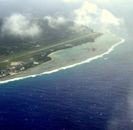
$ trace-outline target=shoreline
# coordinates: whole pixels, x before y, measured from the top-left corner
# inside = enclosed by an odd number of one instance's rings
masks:
[[[103,53],[87,59],[82,61],[78,63],[72,64],[66,66],[51,70],[52,71],[46,71],[42,73],[38,74],[30,75],[22,77],[15,78],[7,80],[0,81],[0,86],[2,84],[6,84],[7,83],[21,80],[29,78],[33,78],[44,75],[49,74],[51,74],[59,71],[64,70],[78,66],[86,63],[89,63],[94,60],[104,57],[104,56],[110,54],[113,50],[114,52],[115,47],[116,47],[125,42],[126,40],[122,38],[121,39],[121,40],[115,44],[110,47],[107,51]]]

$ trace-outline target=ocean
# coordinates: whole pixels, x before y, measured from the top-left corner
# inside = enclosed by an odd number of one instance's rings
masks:
[[[116,47],[111,53],[89,63],[87,63],[71,68],[54,73],[40,76],[12,82],[4,84],[0,84],[0,130],[133,130],[133,76],[133,61],[132,40],[128,39],[126,42]]]

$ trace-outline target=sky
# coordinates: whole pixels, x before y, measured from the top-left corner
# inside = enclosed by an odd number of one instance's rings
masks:
[[[64,11],[68,10],[72,8],[72,6],[74,7],[79,4],[83,3],[86,0],[0,0],[0,16],[7,15],[8,15],[14,12],[29,13],[40,14],[42,15],[46,13],[44,12],[48,12],[55,11],[56,9],[57,13],[59,10],[64,10]],[[120,8],[119,7],[119,6],[124,9],[129,8],[132,2],[130,1],[132,0],[89,0],[87,1],[93,2],[99,6],[108,7],[112,8],[112,10],[117,9],[116,7]]]

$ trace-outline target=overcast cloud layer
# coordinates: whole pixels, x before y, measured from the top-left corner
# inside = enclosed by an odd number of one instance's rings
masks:
[[[34,37],[39,35],[42,31],[42,29],[38,23],[33,21],[31,17],[32,17],[35,18],[34,11],[32,13],[33,7],[38,10],[35,11],[40,11],[40,12],[42,16],[41,17],[43,20],[48,22],[49,27],[53,28],[57,28],[64,25],[65,26],[67,22],[71,21],[72,23],[73,21],[73,29],[78,29],[81,27],[86,27],[91,28],[97,31],[108,31],[113,28],[118,28],[124,23],[124,19],[122,17],[118,17],[105,7],[106,4],[111,4],[110,0],[51,0],[47,1],[39,0],[23,0],[25,1],[19,0],[10,0],[10,2],[7,2],[7,0],[1,0],[0,3],[1,3],[6,6],[13,5],[14,3],[14,7],[16,12],[12,11],[11,12],[6,18],[2,27],[2,33],[5,35],[11,35],[23,37]],[[54,7],[59,8],[59,11],[58,9],[51,14],[52,13],[47,13],[48,9],[54,10],[56,8]],[[112,2],[114,4],[119,3],[114,0]],[[65,14],[65,10],[69,10],[69,13],[68,11],[66,16]],[[17,10],[17,5],[21,7],[23,7]],[[60,11],[60,7],[61,8],[64,8],[64,11]],[[22,8],[25,8],[25,11],[21,11],[23,10]],[[5,4],[6,1],[9,5]],[[43,11],[42,8],[46,8]],[[27,14],[30,14],[30,18]]]

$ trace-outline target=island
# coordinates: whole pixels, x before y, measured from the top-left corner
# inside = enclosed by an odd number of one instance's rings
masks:
[[[111,33],[106,33],[106,34],[94,32],[90,32],[90,33],[82,35],[63,41],[55,43],[51,45],[42,47],[40,48],[39,44],[36,45],[36,49],[30,51],[18,53],[18,52],[14,54],[6,56],[0,61],[0,83],[3,83],[7,81],[11,81],[28,77],[34,77],[38,75],[52,73],[50,72],[55,72],[61,69],[66,69],[64,68],[70,67],[77,64],[77,65],[89,59],[106,54],[109,50],[109,49],[115,45],[123,42],[123,39]]]
[[[49,21],[45,20],[41,18],[36,20],[35,19],[31,19],[33,23],[36,23],[41,29],[40,34],[32,36],[21,34],[20,36],[18,29],[14,35],[14,32],[10,33],[10,28],[5,25],[0,18],[0,83],[3,83],[30,77],[34,77],[39,75],[52,73],[57,71],[75,66],[84,63],[89,62],[110,52],[118,45],[123,42],[123,39],[116,35],[110,32],[105,32],[93,30],[92,28],[85,26],[77,26],[71,21],[68,22],[60,26],[54,27],[49,25]],[[9,28],[6,32],[3,32],[3,24],[5,28]]]

